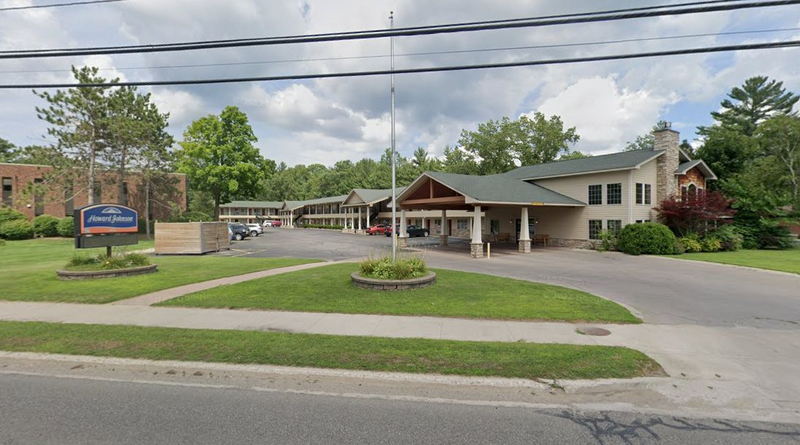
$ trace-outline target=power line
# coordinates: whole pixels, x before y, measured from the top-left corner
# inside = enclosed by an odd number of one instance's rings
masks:
[[[604,13],[584,13],[592,16],[549,19],[533,18],[486,22],[472,22],[478,24],[449,24],[424,27],[371,30],[335,33],[302,35],[198,42],[85,48],[0,51],[0,59],[60,57],[107,54],[120,54],[194,50],[205,49],[290,44],[380,38],[396,36],[411,36],[517,28],[611,21],[662,16],[702,13],[798,4],[800,0],[772,0],[742,3],[737,0],[734,4],[730,0],[722,4],[679,9],[665,9],[652,11],[598,15]]]
[[[60,88],[101,88],[135,86],[192,85],[273,81],[286,80],[300,80],[330,78],[357,77],[382,75],[458,71],[480,69],[551,65],[645,58],[747,50],[780,49],[800,46],[800,39],[791,41],[731,45],[636,53],[556,59],[534,60],[514,62],[411,68],[391,70],[359,71],[349,72],[247,77],[235,78],[222,78],[179,80],[143,81],[128,81],[112,83],[89,83],[85,84],[65,83],[43,84],[0,84],[0,89],[37,89]]]
[[[533,45],[481,48],[404,53],[393,55],[397,57],[402,57],[472,53],[537,49],[545,49],[625,43],[668,40],[703,37],[712,37],[751,34],[759,34],[781,32],[800,31],[800,27],[757,30],[748,30],[661,36],[622,39],[601,41],[579,42],[556,44]],[[241,66],[284,63],[374,59],[391,57],[387,54],[372,54],[372,55],[282,59],[240,62],[227,62],[196,64],[166,65],[98,68],[100,70],[115,70],[119,71],[132,70],[156,69],[193,68],[229,66]],[[17,74],[63,72],[71,72],[71,69],[52,69],[48,70],[12,70],[0,71],[0,74]]]
[[[50,8],[61,7],[76,6],[96,4],[111,3],[126,1],[127,0],[88,0],[86,1],[80,1],[64,3],[43,4],[39,5],[33,5],[10,7],[6,7],[0,8],[0,12],[5,11],[13,11],[22,10],[37,9]]]

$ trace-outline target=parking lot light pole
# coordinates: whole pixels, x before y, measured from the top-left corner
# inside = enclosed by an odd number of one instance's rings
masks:
[[[392,198],[392,220],[391,224],[392,234],[392,262],[396,261],[397,257],[397,246],[398,242],[395,228],[396,224],[396,213],[397,206],[396,197],[396,184],[395,125],[395,97],[394,72],[394,52],[393,37],[390,35],[390,83],[391,105],[390,119],[391,133],[391,166]],[[393,11],[390,11],[390,29],[393,29]]]

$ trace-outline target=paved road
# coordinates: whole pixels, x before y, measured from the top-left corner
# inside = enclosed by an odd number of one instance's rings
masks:
[[[471,443],[600,443],[604,444],[643,443],[765,444],[796,443],[800,438],[798,425],[688,419],[618,413],[586,412],[479,405],[419,402],[303,394],[281,391],[207,388],[194,386],[180,386],[180,382],[155,384],[6,374],[0,376],[0,443],[80,444],[101,443],[137,444],[166,443],[180,444],[225,443]]]
[[[497,250],[491,259],[472,260],[466,251],[444,250],[432,246],[436,241],[425,239],[411,239],[409,243],[418,248],[432,266],[479,272],[568,286],[604,296],[626,305],[640,314],[646,322],[668,324],[694,324],[710,326],[742,326],[800,330],[800,277],[693,261],[682,261],[653,257],[634,257],[612,252],[606,253],[565,249],[535,249],[534,253],[526,255]],[[383,237],[358,236],[331,231],[271,229],[264,236],[236,244],[236,254],[336,259],[383,255],[390,249],[390,239]]]

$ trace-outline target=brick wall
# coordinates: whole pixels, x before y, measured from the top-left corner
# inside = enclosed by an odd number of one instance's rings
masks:
[[[44,193],[40,196],[34,196],[30,193],[24,193],[37,178],[45,182],[52,167],[37,165],[0,163],[0,188],[4,179],[10,179],[12,188],[11,207],[23,213],[29,218],[36,216],[37,207],[43,210],[42,214],[47,214],[59,217],[68,216],[67,197],[74,195],[72,208],[79,208],[88,204],[87,184],[82,182],[74,184],[72,193],[67,193],[63,184],[54,182],[49,183],[43,182]],[[187,187],[186,176],[182,174],[172,174],[176,181],[175,188],[175,196],[170,197],[169,202],[152,205],[152,212],[155,219],[166,219],[172,212],[171,205],[183,210],[187,210]],[[135,208],[143,217],[145,210],[145,191],[139,189],[139,177],[133,173],[126,176],[128,187],[128,206]],[[112,203],[118,203],[118,187],[116,183],[116,175],[111,173],[103,175],[100,179],[101,202]]]
[[[680,190],[683,186],[687,186],[693,182],[698,188],[706,189],[706,181],[705,176],[696,166],[688,171],[685,175],[681,175],[678,179],[678,190]]]

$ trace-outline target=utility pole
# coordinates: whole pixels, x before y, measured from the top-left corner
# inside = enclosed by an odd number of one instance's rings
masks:
[[[390,70],[391,118],[391,160],[392,204],[392,220],[391,224],[392,234],[392,262],[396,261],[397,257],[398,231],[396,221],[397,198],[396,193],[396,181],[395,126],[395,95],[394,72],[394,53],[393,36],[390,36]],[[393,11],[390,11],[390,29],[393,29]]]

